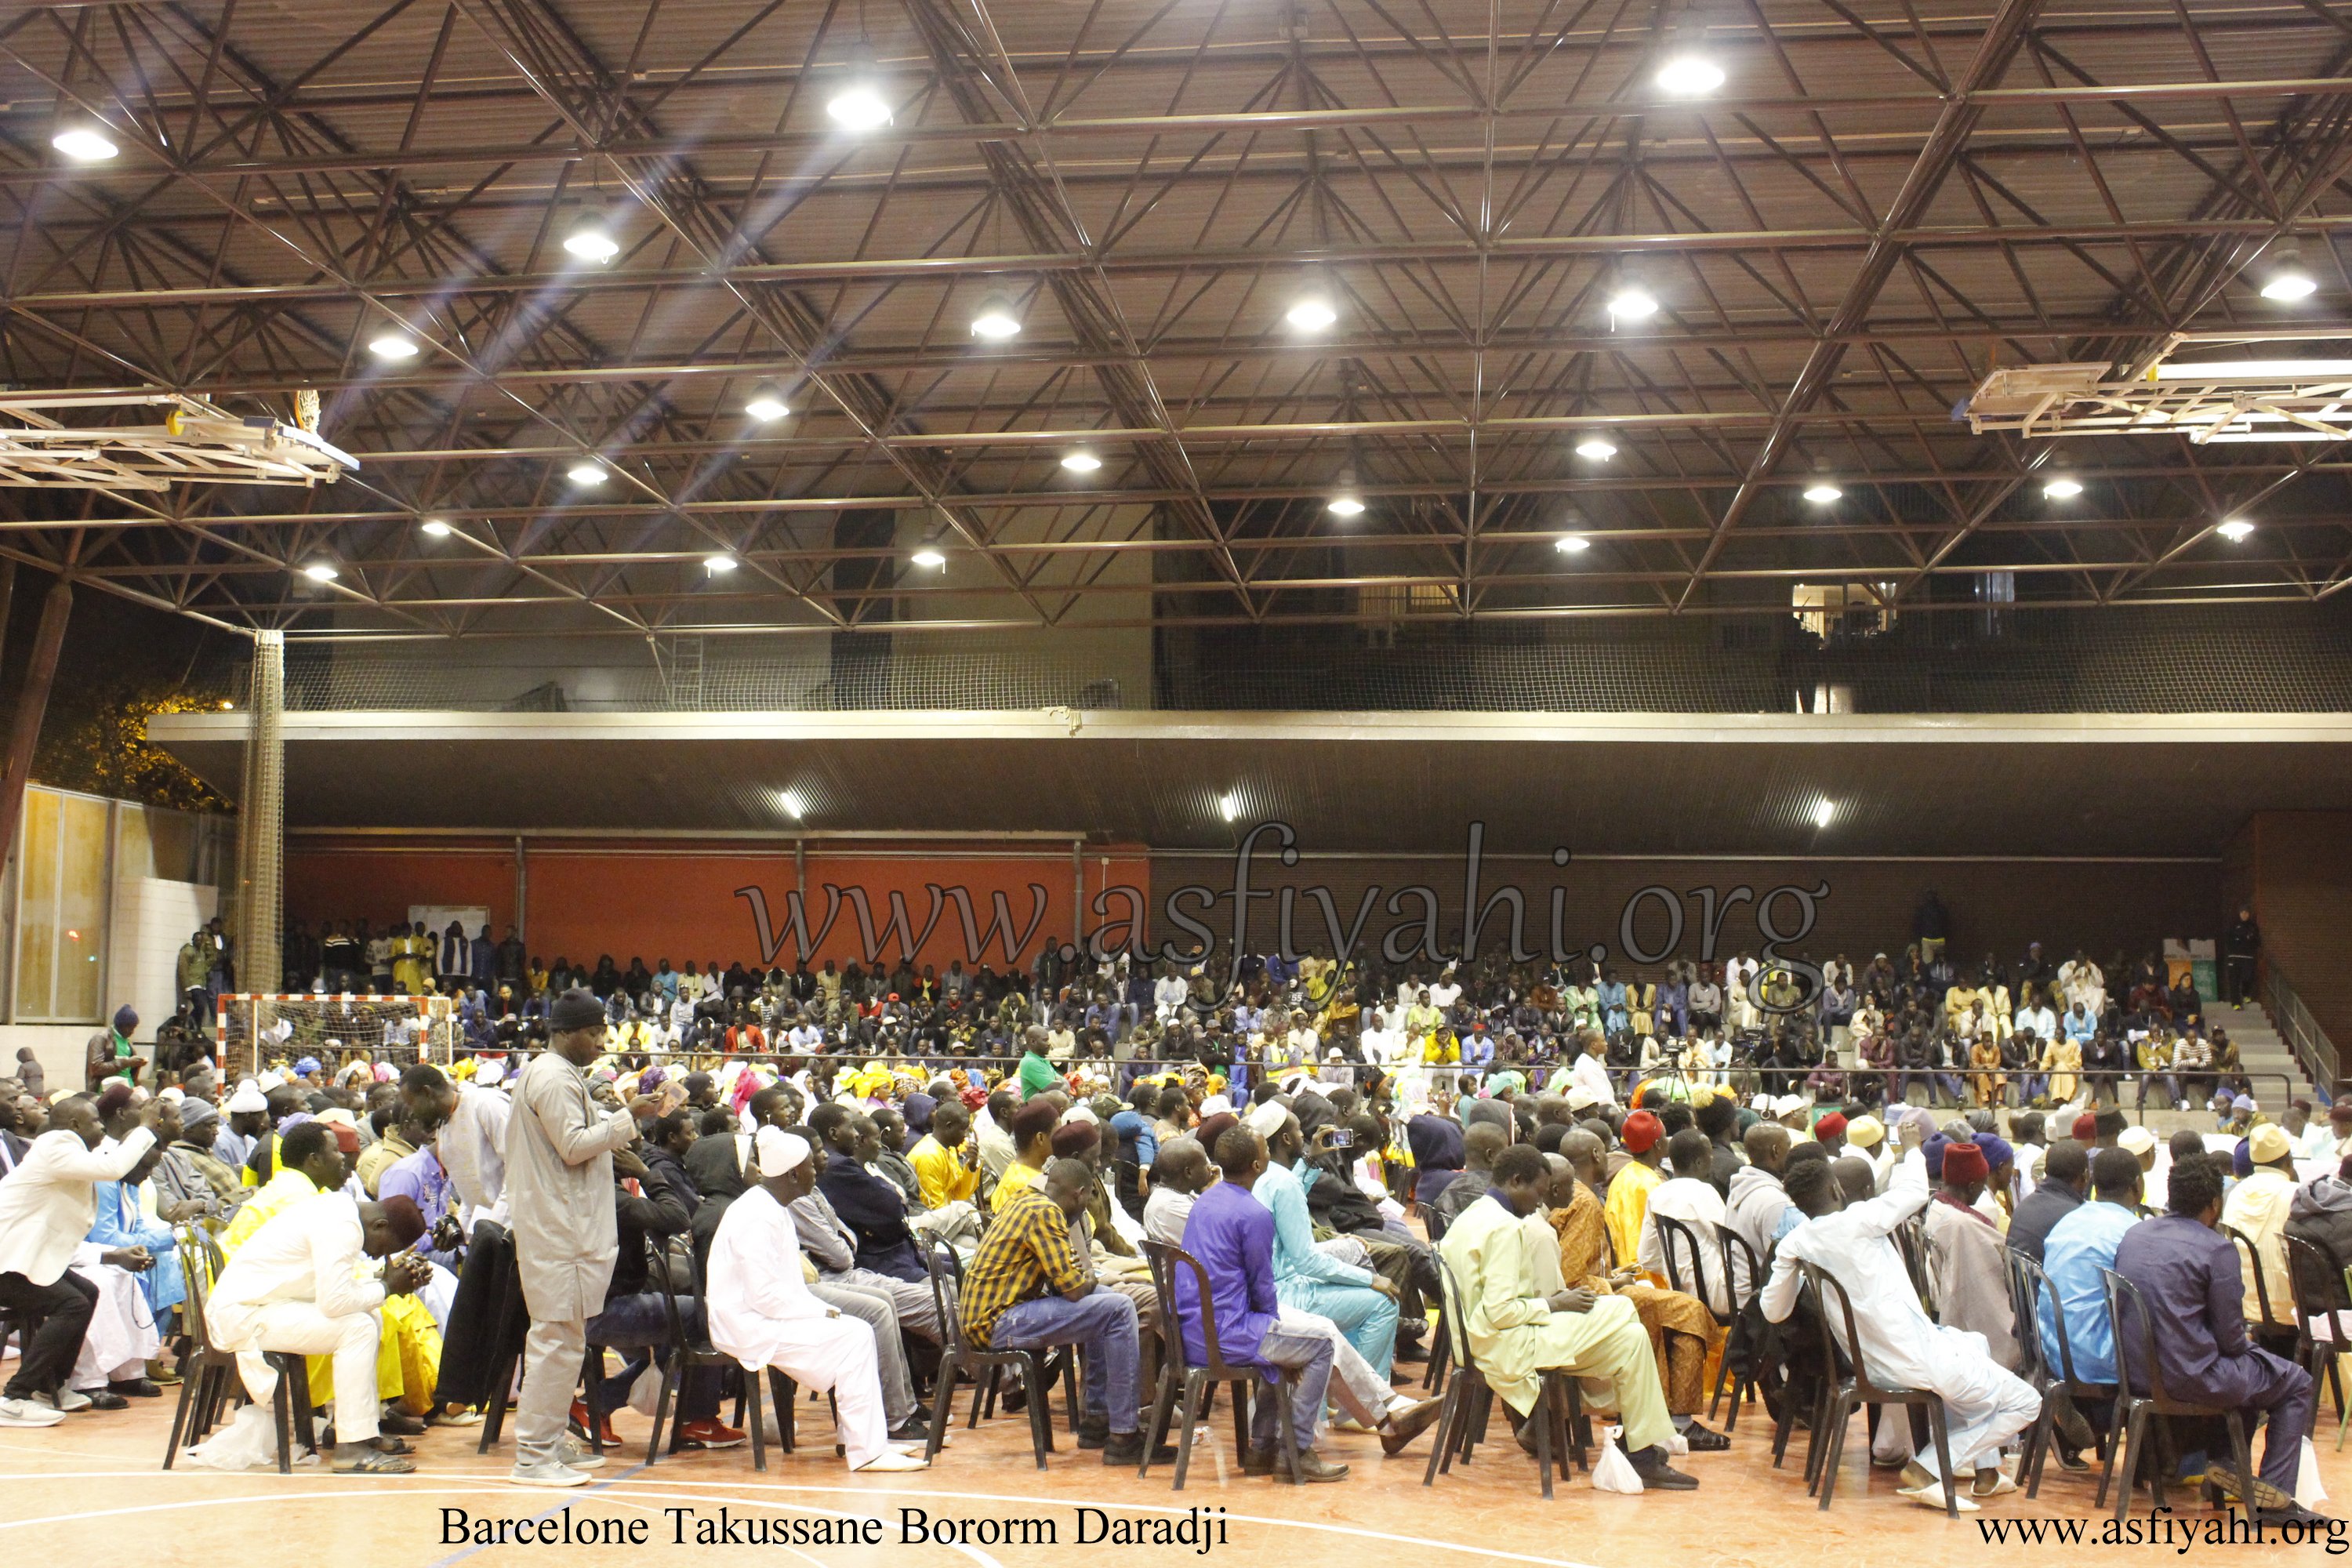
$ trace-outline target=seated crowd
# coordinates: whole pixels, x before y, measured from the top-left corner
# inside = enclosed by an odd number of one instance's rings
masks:
[[[754,980],[738,1005],[823,1019],[779,1049],[646,1038],[627,985],[530,995],[543,1039],[497,1037],[441,1065],[302,1057],[227,1084],[204,1057],[140,1084],[141,1063],[48,1100],[17,1083],[0,1092],[0,1308],[30,1327],[0,1403],[0,1425],[36,1426],[158,1395],[190,1347],[192,1292],[212,1348],[234,1352],[247,1394],[265,1401],[287,1355],[303,1358],[336,1473],[404,1474],[428,1428],[477,1424],[518,1363],[515,1483],[578,1486],[678,1357],[677,1329],[724,1354],[676,1378],[678,1446],[722,1449],[746,1439],[720,1413],[768,1367],[834,1399],[840,1447],[852,1469],[920,1469],[944,1447],[953,1350],[1079,1350],[1078,1445],[1118,1465],[1171,1458],[1152,1368],[1218,1356],[1290,1389],[1291,1426],[1256,1398],[1241,1471],[1318,1483],[1350,1475],[1330,1434],[1362,1435],[1399,1456],[1446,1412],[1394,1384],[1396,1366],[1441,1348],[1476,1364],[1527,1453],[1539,1451],[1553,1373],[1574,1378],[1588,1418],[1612,1424],[1645,1490],[1696,1488],[1675,1457],[1732,1446],[1701,1421],[1718,1360],[1801,1427],[1832,1365],[1813,1319],[1878,1381],[1932,1392],[1947,1413],[1948,1466],[1898,1417],[1878,1422],[1872,1455],[1922,1505],[1969,1510],[2015,1489],[2022,1439],[2046,1412],[2063,1467],[2107,1441],[2108,1407],[2049,1386],[2061,1309],[2078,1388],[2132,1363],[2140,1341],[2110,1326],[2102,1268],[2139,1288],[2168,1390],[2267,1426],[2260,1476],[2240,1477],[2216,1434],[2178,1434],[2208,1479],[2284,1519],[2316,1406],[2311,1373],[2266,1347],[2295,1336],[2298,1301],[2347,1302],[2344,1277],[2299,1279],[2295,1237],[2352,1258],[2352,1106],[2315,1126],[2301,1101],[2279,1121],[2225,1097],[2215,1131],[2158,1142],[2074,1075],[2033,1086],[2068,1103],[1996,1121],[1997,1093],[1955,1119],[1795,1070],[1780,1042],[1831,1037],[1819,1011],[1769,1012],[1775,975],[1730,964],[1739,1004],[1702,967],[1656,986],[1484,975],[1498,991],[1266,958],[1201,1007],[1202,976],[1160,975],[1129,1016],[1080,1021],[1066,1011],[1088,984],[1056,973],[957,983],[953,996],[1019,1042],[1005,1071],[935,1034],[951,994],[924,975],[867,1016],[873,982],[825,966],[804,1005],[793,974]],[[1917,950],[1858,994],[1915,1016],[1937,984],[1943,1031],[2010,1009],[1989,971],[1963,983]],[[1707,1045],[1743,1005],[1769,1020],[1753,1102],[1738,1074],[1648,1055],[1659,1037]],[[2111,1026],[2099,970],[2077,957],[2049,981]],[[2009,1253],[2047,1269],[2040,1321],[2020,1321]],[[1843,1289],[1861,1342],[1808,1294],[1809,1268]],[[1615,1060],[1638,1021],[1643,1054]]]

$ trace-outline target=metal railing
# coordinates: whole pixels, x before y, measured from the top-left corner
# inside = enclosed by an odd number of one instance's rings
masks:
[[[2339,1081],[2339,1057],[2336,1047],[2274,963],[2263,963],[2263,1002],[2273,1024],[2296,1061],[2323,1096],[2332,1101]]]

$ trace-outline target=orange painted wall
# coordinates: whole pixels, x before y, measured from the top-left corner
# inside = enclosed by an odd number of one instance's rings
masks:
[[[511,846],[474,849],[442,847],[412,850],[383,847],[320,849],[289,848],[285,864],[285,910],[288,919],[303,918],[316,934],[322,921],[365,918],[378,932],[394,921],[406,921],[411,905],[481,906],[488,908],[495,931],[502,936],[514,916],[516,886]]]
[[[790,846],[701,852],[647,843],[574,844],[527,849],[529,947],[537,957],[590,964],[608,952],[616,961],[752,963],[772,948],[788,966],[798,952],[789,920],[796,871]],[[814,941],[813,962],[864,960],[868,929],[889,963],[899,952],[892,895],[900,900],[910,936],[929,935],[915,951],[917,963],[976,963],[958,904],[943,895],[934,924],[929,884],[968,894],[975,931],[988,940],[1001,894],[1013,938],[1029,933],[1014,960],[1025,965],[1047,939],[1075,939],[1073,871],[1068,853],[979,854],[967,849],[919,855],[816,851],[806,855],[804,921]],[[377,924],[404,917],[409,903],[483,903],[501,933],[510,920],[515,882],[512,846],[408,850],[341,842],[289,850],[287,910],[312,921],[365,916]],[[1129,917],[1124,896],[1099,897],[1107,884],[1131,886],[1148,909],[1151,870],[1148,853],[1124,847],[1089,852],[1084,858],[1085,892],[1116,921]],[[987,961],[1002,968],[1005,961],[1002,936],[985,941]],[[765,949],[757,910],[763,901],[768,913]],[[1105,916],[1089,913],[1083,930],[1100,928]],[[862,929],[855,894],[862,895],[868,921]]]

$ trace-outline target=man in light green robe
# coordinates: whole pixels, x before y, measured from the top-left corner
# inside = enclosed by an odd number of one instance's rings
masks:
[[[1578,1375],[1591,1402],[1620,1412],[1625,1448],[1647,1487],[1684,1490],[1696,1482],[1668,1468],[1663,1446],[1674,1431],[1649,1339],[1629,1299],[1560,1289],[1556,1253],[1546,1273],[1544,1247],[1524,1220],[1538,1212],[1549,1181],[1542,1153],[1525,1144],[1503,1150],[1494,1167],[1494,1186],[1452,1222],[1438,1248],[1463,1293],[1468,1346],[1486,1381],[1522,1416],[1535,1410],[1545,1370],[1563,1370]]]

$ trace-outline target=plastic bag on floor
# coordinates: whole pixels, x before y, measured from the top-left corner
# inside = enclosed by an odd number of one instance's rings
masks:
[[[232,1472],[276,1464],[277,1436],[272,1411],[267,1405],[248,1404],[239,1407],[228,1424],[194,1447],[182,1451],[181,1463]],[[315,1462],[315,1455],[304,1454],[296,1463]]]
[[[1591,1468],[1591,1484],[1596,1490],[1637,1495],[1644,1490],[1643,1483],[1621,1446],[1622,1427],[1605,1425],[1597,1433],[1600,1450]]]
[[[2298,1472],[2294,1494],[2295,1501],[2305,1509],[2315,1510],[2328,1498],[2321,1479],[2316,1449],[2312,1439],[2305,1436],[2301,1441]]]
[[[653,1362],[633,1381],[626,1402],[627,1406],[637,1414],[651,1418],[656,1413],[664,1374],[663,1369],[657,1362]]]

